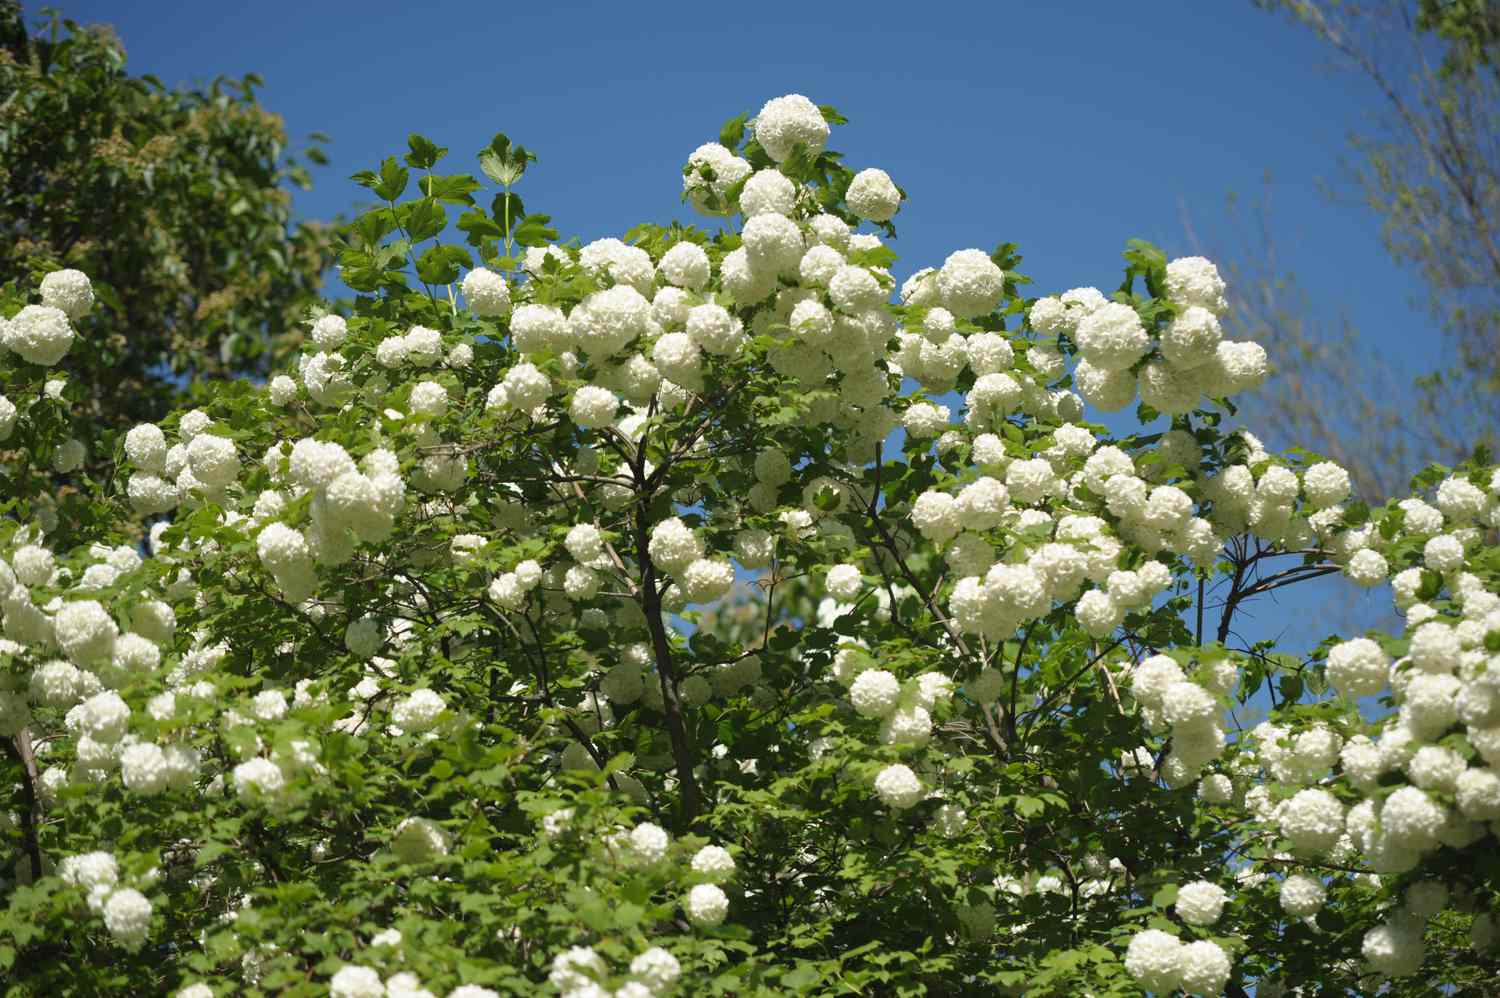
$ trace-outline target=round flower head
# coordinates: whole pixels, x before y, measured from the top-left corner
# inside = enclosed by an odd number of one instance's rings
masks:
[[[1236,342],[1223,341],[1217,346],[1215,360],[1202,369],[1208,372],[1209,383],[1205,390],[1208,395],[1228,395],[1254,388],[1264,381],[1268,373],[1268,357],[1263,347],[1252,341]]]
[[[796,206],[797,187],[791,180],[776,169],[763,169],[750,176],[742,189],[739,201],[740,210],[747,220],[762,214],[789,216],[794,214]]]
[[[588,428],[607,426],[613,421],[619,403],[614,393],[603,387],[592,385],[585,385],[575,392],[569,408],[570,417],[581,427]]]
[[[405,698],[396,702],[391,708],[391,718],[393,723],[408,733],[421,733],[431,729],[446,708],[446,704],[440,695],[428,688],[422,688],[414,691]]]
[[[324,352],[330,352],[338,349],[347,339],[348,331],[347,322],[341,315],[329,314],[321,317],[314,323],[311,332],[311,337],[315,345]]]
[[[95,600],[79,600],[66,603],[55,613],[53,624],[58,644],[75,664],[87,665],[109,657],[119,632],[113,617]]]
[[[1166,266],[1166,285],[1167,297],[1175,304],[1186,306],[1198,306],[1216,315],[1222,315],[1228,306],[1224,296],[1225,284],[1213,262],[1199,256],[1174,259]]]
[[[765,299],[776,287],[776,272],[765,268],[753,268],[743,246],[727,254],[722,262],[721,269],[724,291],[739,305],[752,305]]]
[[[807,98],[799,94],[791,94],[769,100],[761,109],[753,123],[755,138],[773,160],[779,163],[787,159],[796,145],[801,144],[813,155],[823,150],[830,133],[830,129],[820,110]]]
[[[1303,789],[1283,805],[1280,814],[1281,831],[1297,851],[1309,853],[1325,853],[1334,846],[1343,832],[1345,815],[1343,806],[1334,796],[1321,788]]]
[[[713,884],[698,884],[690,890],[685,901],[684,906],[689,919],[696,927],[713,927],[722,923],[728,911],[728,898],[721,888]]]
[[[850,700],[856,711],[863,716],[877,719],[887,717],[896,707],[900,693],[900,684],[893,674],[884,670],[871,669],[863,672],[854,680],[849,692]]]
[[[1378,695],[1386,686],[1390,661],[1384,652],[1374,641],[1367,638],[1357,638],[1334,646],[1329,650],[1326,669],[1328,679],[1339,693],[1351,697]]]
[[[874,782],[876,792],[882,802],[893,809],[904,810],[913,806],[921,800],[924,795],[924,791],[920,782],[913,771],[904,764],[894,764],[881,770]]]
[[[885,171],[870,167],[855,175],[846,194],[846,202],[853,213],[860,218],[879,223],[889,221],[900,208],[901,193]]]
[[[1136,397],[1137,379],[1127,370],[1111,370],[1094,365],[1085,359],[1080,361],[1074,372],[1075,384],[1082,398],[1103,412],[1114,412],[1125,408]]]
[[[630,973],[647,986],[649,995],[665,994],[675,986],[681,973],[680,963],[671,953],[660,947],[652,947],[633,959],[630,965]]]
[[[955,252],[948,257],[936,277],[937,289],[943,305],[957,318],[968,319],[988,313],[998,306],[1004,295],[1004,273],[982,250],[966,249]]]
[[[1109,371],[1121,371],[1128,368],[1143,356],[1149,347],[1150,341],[1138,315],[1129,305],[1111,301],[1080,322],[1076,334],[1080,355],[1093,367]]]
[[[796,224],[784,216],[775,214],[760,214],[747,220],[742,231],[742,239],[751,267],[781,274],[796,274],[805,248],[801,233]]]
[[[721,882],[732,876],[735,871],[736,866],[732,857],[727,850],[715,845],[709,845],[701,848],[694,856],[690,864],[693,872],[714,882]]]
[[[89,279],[83,272],[73,269],[65,269],[48,273],[41,281],[39,289],[43,305],[61,310],[70,319],[76,321],[88,314],[94,303],[94,294]]]
[[[1231,964],[1228,956],[1218,944],[1209,940],[1199,940],[1183,945],[1179,955],[1179,962],[1181,969],[1181,985],[1185,991],[1194,994],[1216,996],[1222,993],[1230,975]]]
[[[708,143],[699,147],[691,154],[683,171],[683,191],[697,210],[706,214],[728,214],[730,209],[726,200],[728,190],[751,174],[752,168],[749,163],[718,143]]]
[[[704,249],[695,243],[684,241],[675,244],[664,254],[658,265],[658,272],[670,285],[694,291],[702,289],[710,279],[710,262]]]
[[[510,290],[503,276],[480,266],[471,270],[465,276],[462,283],[462,293],[472,312],[478,317],[493,317],[505,315],[510,309],[511,301]]]
[[[1411,976],[1419,971],[1425,958],[1425,948],[1423,942],[1423,921],[1409,914],[1398,913],[1394,918],[1369,930],[1363,938],[1361,951],[1372,970],[1389,977]]]
[[[28,362],[43,366],[56,365],[71,347],[75,336],[67,315],[62,309],[45,305],[27,305],[0,330],[4,345]]]
[[[840,600],[847,602],[853,601],[863,589],[861,573],[857,565],[841,564],[829,569],[825,577],[825,586],[829,594]]]
[[[332,998],[385,998],[387,991],[377,970],[357,965],[345,965],[338,970],[329,981],[329,992]]]
[[[1124,966],[1133,979],[1146,990],[1159,994],[1170,994],[1178,988],[1182,981],[1184,965],[1183,945],[1178,938],[1160,930],[1148,929],[1136,934],[1129,943],[1124,959]]]
[[[123,888],[112,892],[104,903],[103,916],[105,926],[112,936],[126,948],[133,951],[142,947],[148,933],[152,911],[152,906],[147,898],[134,888]]]
[[[1212,925],[1219,919],[1227,898],[1226,892],[1218,885],[1205,881],[1198,881],[1182,886],[1179,890],[1174,907],[1179,916],[1188,924],[1200,926]]]
[[[1163,334],[1161,340],[1161,349],[1164,356],[1176,369],[1187,371],[1202,367],[1215,359],[1217,347],[1222,337],[1222,331],[1218,320],[1213,313],[1203,307],[1189,306],[1174,319]]]

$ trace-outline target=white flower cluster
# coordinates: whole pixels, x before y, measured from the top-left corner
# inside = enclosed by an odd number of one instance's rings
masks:
[[[56,872],[63,881],[84,891],[89,909],[102,916],[106,928],[121,946],[131,951],[140,950],[148,935],[153,908],[149,900],[139,890],[120,885],[120,871],[115,856],[107,852],[94,852],[63,858]]]
[[[1124,960],[1126,971],[1146,990],[1159,994],[1168,994],[1180,988],[1190,993],[1208,996],[1222,995],[1231,971],[1230,958],[1218,944],[1208,939],[1185,943],[1177,937],[1158,929],[1148,929],[1135,934],[1128,946]]]
[[[675,990],[682,971],[680,962],[667,949],[652,946],[632,959],[626,979],[612,991],[603,986],[612,976],[606,960],[590,947],[575,946],[554,955],[547,980],[563,998],[663,998]]]

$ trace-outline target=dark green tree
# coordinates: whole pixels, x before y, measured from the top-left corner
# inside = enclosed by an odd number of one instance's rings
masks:
[[[289,154],[284,122],[257,100],[258,77],[218,78],[199,88],[169,88],[153,77],[127,73],[125,48],[108,26],[82,26],[52,12],[29,29],[16,0],[0,2],[0,287],[34,286],[35,275],[66,266],[89,273],[102,300],[83,324],[92,349],[73,353],[62,368],[92,406],[99,427],[120,427],[161,415],[173,397],[197,379],[264,374],[277,354],[300,341],[299,321],[331,260],[329,227],[294,221],[290,189],[310,186],[309,169]],[[315,138],[302,156],[313,163],[327,162]]]

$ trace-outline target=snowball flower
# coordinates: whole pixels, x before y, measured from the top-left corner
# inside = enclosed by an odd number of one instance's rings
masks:
[[[1217,943],[1207,940],[1198,940],[1184,945],[1179,954],[1179,962],[1181,970],[1181,986],[1189,993],[1211,996],[1221,995],[1228,980],[1231,970],[1230,958]]]
[[[242,799],[253,800],[260,798],[276,798],[285,788],[285,774],[277,764],[268,759],[256,757],[236,766],[231,774],[237,792]]]
[[[1199,306],[1216,315],[1222,314],[1228,308],[1224,295],[1225,283],[1212,262],[1200,256],[1194,256],[1171,260],[1166,267],[1166,285],[1167,297],[1175,304],[1186,306]]]
[[[670,835],[659,826],[647,821],[635,827],[630,833],[628,838],[630,857],[635,863],[644,866],[654,865],[665,859],[671,843]]]
[[[1328,652],[1326,667],[1328,679],[1339,693],[1351,697],[1371,696],[1379,694],[1386,686],[1390,662],[1383,650],[1372,639],[1357,638],[1334,645]]]
[[[869,167],[855,175],[846,194],[846,202],[853,213],[860,218],[879,223],[889,221],[900,208],[901,193],[885,171]]]
[[[137,890],[129,888],[112,891],[104,904],[103,915],[105,926],[112,936],[129,950],[138,950],[144,942],[149,929],[152,907],[148,899]]]
[[[710,262],[705,250],[696,243],[684,241],[675,244],[663,255],[658,265],[658,272],[670,285],[694,291],[701,290],[707,283],[710,277]]]
[[[945,261],[936,278],[938,291],[944,306],[957,318],[968,319],[990,312],[1000,303],[1004,292],[1004,272],[981,249],[967,249],[954,252]]]
[[[718,143],[707,143],[698,147],[689,157],[683,173],[683,191],[698,210],[707,214],[725,214],[728,206],[723,203],[728,190],[751,174],[752,168],[749,163]],[[533,269],[532,273],[540,273],[539,269]]]
[[[1344,807],[1333,795],[1322,789],[1310,788],[1299,792],[1282,806],[1279,817],[1282,834],[1288,839],[1295,850],[1311,853],[1325,853],[1335,845],[1344,829]]]
[[[1400,848],[1419,852],[1433,848],[1438,844],[1438,838],[1447,823],[1447,815],[1443,807],[1422,790],[1412,786],[1405,786],[1397,789],[1386,799],[1379,812],[1380,825],[1392,844]]]
[[[472,312],[479,317],[503,316],[509,311],[511,302],[509,288],[503,276],[485,268],[481,267],[470,270],[465,276],[462,283],[462,293]]]
[[[75,664],[85,665],[109,656],[119,632],[114,619],[99,602],[92,600],[78,600],[66,603],[57,611],[53,619],[53,626],[57,641],[67,655]]]
[[[876,777],[874,783],[875,790],[881,801],[888,806],[898,810],[908,809],[920,801],[924,793],[922,786],[915,774],[909,767],[902,763],[884,767]]]
[[[750,176],[742,189],[739,201],[740,210],[746,219],[762,214],[792,215],[795,210],[797,187],[788,177],[774,169],[763,169]]]
[[[87,315],[94,303],[94,295],[89,278],[82,272],[75,269],[64,269],[51,272],[44,276],[39,287],[42,305],[60,310],[70,319],[75,321]]]
[[[703,847],[693,856],[690,865],[693,872],[714,882],[721,882],[732,876],[736,869],[736,865],[730,853],[720,846],[709,845]]]
[[[651,995],[667,993],[675,986],[681,973],[680,963],[671,953],[660,947],[652,947],[634,958],[630,965],[630,973],[646,985]]]
[[[849,564],[840,564],[829,569],[825,578],[825,585],[829,594],[842,601],[847,602],[853,601],[862,590],[863,584],[859,567]]]
[[[438,417],[445,413],[449,400],[447,390],[443,385],[432,381],[423,381],[413,387],[410,396],[410,408],[412,413]]]
[[[1183,974],[1183,945],[1178,938],[1160,930],[1146,929],[1133,936],[1125,953],[1124,966],[1131,977],[1146,990],[1166,995],[1176,990],[1181,983]]]
[[[127,458],[139,469],[149,472],[161,472],[165,470],[167,447],[165,437],[161,429],[154,424],[146,423],[134,426],[126,435],[124,445]]]
[[[830,129],[820,110],[805,95],[791,94],[769,100],[761,109],[753,123],[755,138],[773,160],[779,163],[787,159],[796,145],[801,144],[811,153],[815,154],[823,149],[830,134]]]
[[[1425,948],[1423,942],[1423,922],[1415,917],[1399,914],[1390,920],[1369,930],[1363,938],[1361,951],[1372,970],[1390,977],[1410,976],[1418,972],[1425,957]]]
[[[1175,904],[1175,911],[1189,924],[1199,926],[1210,926],[1219,919],[1227,899],[1227,893],[1218,885],[1205,881],[1197,881],[1180,887]]]
[[[65,312],[59,308],[43,305],[27,305],[0,330],[4,345],[19,355],[23,360],[43,366],[56,365],[68,351],[73,342],[75,335]]]
[[[420,688],[394,704],[391,711],[392,722],[407,733],[420,733],[432,728],[446,707],[444,700],[439,694],[428,688]]]
[[[614,393],[605,388],[594,385],[585,385],[575,392],[569,409],[570,415],[575,423],[585,428],[606,426],[613,421],[619,403]]]
[[[888,716],[895,708],[900,695],[900,684],[894,675],[885,670],[869,669],[859,674],[850,687],[849,695],[851,703],[861,716],[878,719]]]
[[[331,998],[385,998],[387,992],[379,974],[375,969],[353,964],[343,966],[334,974],[329,983],[329,991]]]
[[[1150,341],[1138,315],[1129,305],[1111,301],[1080,322],[1076,334],[1080,355],[1095,368],[1108,371],[1121,371],[1128,368],[1143,356],[1149,347]]]
[[[700,884],[693,887],[689,892],[684,905],[687,915],[692,924],[701,927],[714,927],[723,922],[728,910],[728,898],[722,889],[713,884]]]

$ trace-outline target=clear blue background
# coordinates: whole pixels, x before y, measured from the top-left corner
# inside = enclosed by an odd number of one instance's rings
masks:
[[[1130,3],[700,3],[270,2],[246,4],[77,0],[62,6],[70,18],[114,24],[125,42],[132,72],[155,74],[171,85],[254,71],[264,76],[263,103],[283,116],[295,143],[316,130],[330,134],[332,166],[316,170],[315,190],[297,195],[297,212],[310,218],[354,213],[364,193],[345,178],[404,148],[412,130],[451,148],[447,169],[478,173],[474,152],[502,130],[541,157],[518,188],[530,210],[549,212],[565,237],[619,235],[636,222],[691,216],[679,202],[681,164],[730,117],[790,91],[836,107],[851,120],[830,141],[852,167],[881,166],[911,197],[898,219],[899,278],[960,248],[1018,242],[1038,293],[1118,284],[1124,241],[1147,237],[1174,255],[1240,244],[1223,211],[1229,192],[1258,197],[1268,172],[1274,179],[1274,229],[1282,265],[1298,273],[1325,317],[1347,314],[1367,337],[1367,348],[1406,369],[1433,367],[1442,357],[1439,335],[1414,303],[1421,289],[1384,254],[1374,214],[1320,194],[1319,181],[1337,179],[1348,133],[1365,126],[1379,99],[1360,77],[1331,69],[1328,50],[1298,26],[1237,0]],[[1312,639],[1297,614],[1265,607],[1262,625]],[[1188,217],[1204,242],[1194,247],[1185,232]]]

